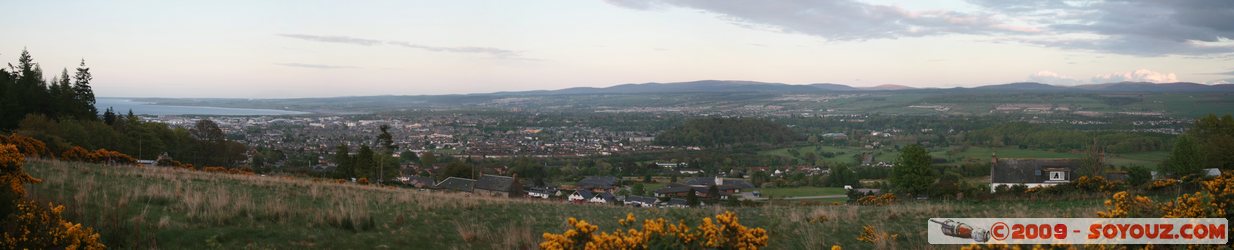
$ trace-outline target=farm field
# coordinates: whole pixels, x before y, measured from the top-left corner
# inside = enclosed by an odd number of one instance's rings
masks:
[[[791,197],[820,196],[837,195],[844,195],[846,191],[842,188],[834,187],[787,187],[783,188],[764,188],[758,189],[764,197],[786,198]]]
[[[987,147],[969,147],[963,150],[955,151],[959,147],[949,147],[947,148],[930,148],[930,155],[935,158],[947,159],[951,163],[974,162],[988,162],[994,153],[1003,158],[1079,158],[1086,157],[1085,153],[1060,152],[1032,149],[1022,149],[1014,147],[991,148]],[[788,150],[795,149],[801,154],[812,152],[816,155],[820,155],[824,152],[832,152],[835,156],[831,158],[818,157],[824,162],[843,164],[853,164],[858,163],[853,156],[867,151],[875,154],[874,161],[894,162],[899,152],[892,149],[866,149],[857,147],[841,146],[804,146],[794,148],[785,148],[763,151],[759,154],[789,157],[794,157]],[[1126,154],[1106,154],[1107,161],[1117,166],[1135,166],[1155,167],[1168,156],[1168,152],[1162,151],[1147,152]]]
[[[511,249],[534,248],[544,232],[562,232],[567,218],[574,217],[598,224],[603,232],[617,227],[617,220],[629,212],[640,218],[665,218],[695,224],[702,218],[727,210],[737,213],[743,225],[764,228],[770,232],[770,249],[823,249],[837,243],[850,249],[868,249],[877,247],[855,240],[865,225],[901,236],[896,241],[884,243],[884,248],[925,246],[925,220],[932,217],[1087,217],[1102,209],[1101,198],[1043,202],[1028,197],[984,202],[911,201],[883,207],[842,205],[836,206],[805,206],[713,207],[686,209],[647,209],[602,205],[582,205],[540,200],[479,197],[465,194],[432,192],[335,183],[330,180],[231,175],[162,168],[144,168],[33,160],[26,165],[27,172],[44,181],[30,186],[30,196],[37,200],[54,201],[66,205],[65,216],[100,231],[104,242],[111,248],[335,249],[393,248],[464,249]]]

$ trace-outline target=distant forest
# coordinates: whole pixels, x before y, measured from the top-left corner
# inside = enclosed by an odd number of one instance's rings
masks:
[[[118,151],[142,159],[153,159],[163,153],[178,161],[199,165],[234,166],[244,159],[246,148],[243,144],[226,140],[223,131],[211,120],[200,120],[192,129],[174,128],[162,123],[142,121],[130,111],[127,115],[118,114],[109,108],[100,116],[95,106],[95,98],[90,82],[94,79],[84,59],[71,76],[66,68],[58,75],[46,80],[42,67],[33,58],[29,52],[23,50],[16,64],[9,64],[9,68],[0,68],[0,131],[11,132],[36,138],[46,143],[48,150],[57,155],[77,146],[92,150],[105,148]]]
[[[687,120],[683,125],[672,128],[656,136],[655,143],[659,145],[674,146],[689,146],[712,147],[750,145],[772,145],[790,143],[799,141],[804,137],[786,126],[768,120],[749,118],[708,118],[704,119]]]

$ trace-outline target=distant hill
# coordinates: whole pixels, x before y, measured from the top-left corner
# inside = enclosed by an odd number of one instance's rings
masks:
[[[1137,82],[1119,82],[1117,83],[1093,84],[1076,86],[1075,88],[1080,89],[1098,91],[1135,92],[1197,92],[1220,91],[1229,91],[1233,90],[1229,86],[1213,85],[1209,85],[1187,82],[1163,83]]]
[[[607,87],[584,87],[550,90],[491,93],[498,95],[510,94],[515,95],[571,94],[631,94],[654,93],[815,93],[869,91],[909,91],[923,89],[900,85],[882,85],[871,87],[854,87],[842,84],[830,83],[819,83],[802,85],[766,82],[721,80],[703,80],[687,82],[665,83],[646,83],[624,84]],[[1035,82],[1015,82],[1017,83],[997,84],[966,88],[961,87],[935,90],[948,91],[963,91],[967,90],[990,91],[1067,92],[1234,92],[1234,84],[1209,85],[1187,82],[1165,83],[1127,82],[1066,86],[1053,85]]]
[[[903,85],[889,84],[883,84],[885,85],[881,85],[870,87],[861,87],[858,89],[867,90],[905,90],[918,89],[916,88]]]
[[[982,86],[971,88],[975,90],[1002,90],[1025,91],[1066,91],[1071,89],[1067,87],[1058,86],[1034,82],[1017,82],[1019,83],[1014,83],[991,85]]]

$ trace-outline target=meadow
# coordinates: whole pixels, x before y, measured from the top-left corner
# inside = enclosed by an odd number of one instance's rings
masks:
[[[54,201],[66,205],[65,216],[101,231],[104,243],[113,248],[244,249],[314,249],[410,248],[421,249],[518,249],[535,248],[544,232],[562,232],[567,218],[574,217],[598,224],[603,231],[611,231],[625,214],[632,213],[639,218],[665,218],[695,224],[702,218],[727,210],[736,211],[743,225],[768,229],[771,249],[821,249],[837,244],[853,249],[915,247],[926,245],[926,219],[934,217],[1090,217],[1103,208],[1101,199],[1080,199],[1044,202],[1028,198],[994,201],[910,201],[888,206],[822,205],[766,205],[750,207],[712,207],[685,209],[646,209],[605,205],[581,205],[543,200],[479,197],[472,195],[337,183],[333,180],[220,174],[170,168],[113,166],[32,159],[26,166],[27,171],[44,182],[29,187],[31,197],[44,201]],[[878,230],[900,235],[897,239],[872,245],[856,240],[864,225],[871,225]]]

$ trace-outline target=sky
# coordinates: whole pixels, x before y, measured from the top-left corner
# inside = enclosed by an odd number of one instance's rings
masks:
[[[1066,85],[1129,81],[1165,82],[1234,83],[1234,0],[1126,1],[978,0],[911,1],[865,0],[799,0],[773,1],[695,0],[350,1],[119,1],[19,1],[6,3],[0,19],[0,58],[12,64],[25,48],[49,75],[76,66],[83,58],[93,73],[95,94],[110,97],[186,97],[277,98],[382,95],[428,95],[611,86],[624,83],[677,82],[709,79],[762,81],[794,84],[835,83],[858,86],[893,84],[921,87],[958,87],[1030,81]]]

